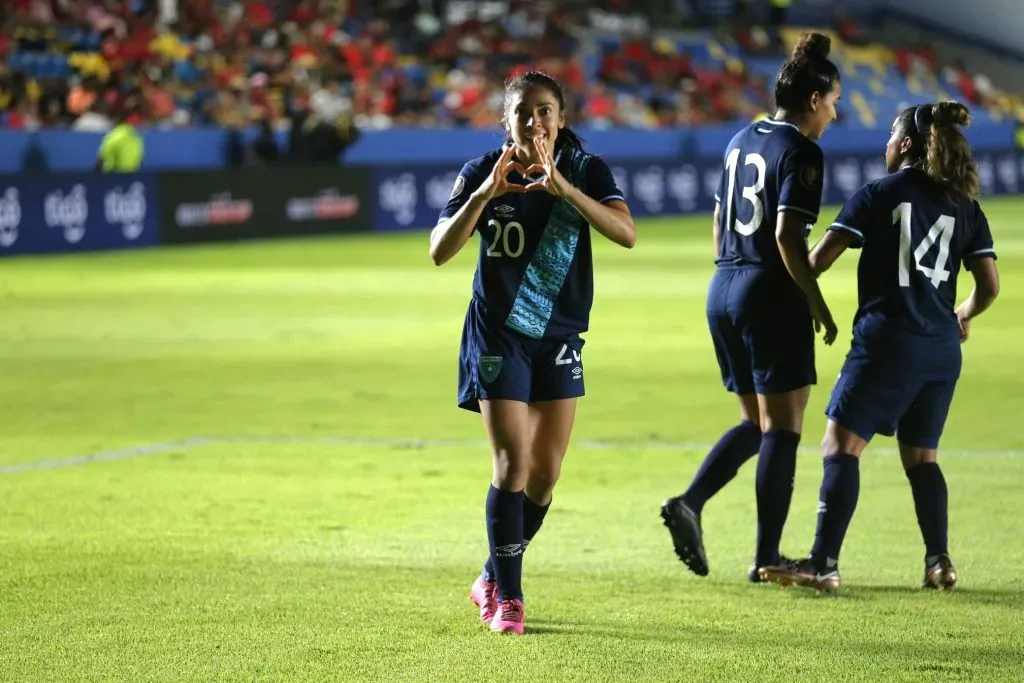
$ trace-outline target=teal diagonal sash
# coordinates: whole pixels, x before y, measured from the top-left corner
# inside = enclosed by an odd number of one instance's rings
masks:
[[[581,229],[586,228],[584,219],[573,206],[563,199],[559,199],[554,202],[552,210],[537,247],[523,277],[510,313],[505,325],[531,338],[542,338],[552,314],[554,306],[573,260]],[[581,188],[584,182],[586,166],[591,156],[571,148],[556,158],[556,164],[561,172],[574,186]]]

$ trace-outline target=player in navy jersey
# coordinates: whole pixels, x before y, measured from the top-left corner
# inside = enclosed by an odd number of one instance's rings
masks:
[[[708,291],[707,317],[725,388],[739,398],[740,422],[722,436],[707,456],[686,492],[664,502],[661,512],[679,558],[698,576],[709,573],[700,524],[705,503],[735,477],[740,466],[759,452],[756,479],[758,525],[755,557],[747,578],[760,582],[759,568],[781,562],[779,546],[790,503],[803,415],[812,385],[816,383],[814,335],[824,327],[824,342],[830,345],[838,332],[808,262],[807,233],[818,217],[823,183],[823,155],[816,142],[835,118],[841,91],[839,72],[829,59],[830,39],[822,34],[805,34],[778,75],[775,88],[776,115],[752,123],[737,134],[726,149],[713,222],[717,267]]]
[[[813,248],[810,259],[815,272],[824,272],[848,248],[862,248],[858,270],[859,307],[854,320],[852,344],[825,413],[829,418],[823,443],[824,475],[820,493],[816,536],[809,558],[800,562],[765,568],[762,577],[777,583],[803,585],[825,593],[839,589],[838,560],[841,546],[855,508],[859,491],[859,459],[874,434],[897,435],[901,457],[912,491],[919,525],[926,548],[923,588],[954,589],[958,580],[947,547],[947,487],[937,461],[937,450],[961,368],[961,343],[967,340],[971,321],[990,306],[998,293],[996,258],[988,222],[976,200],[980,184],[969,146],[958,126],[969,124],[969,111],[960,103],[948,102],[908,108],[895,119],[886,149],[887,177],[864,186],[849,200],[822,240]],[[961,263],[970,270],[976,286],[964,303],[956,307],[957,278]]]
[[[521,575],[523,552],[543,523],[568,445],[578,398],[584,394],[582,351],[593,298],[591,228],[617,244],[631,249],[638,237],[627,205],[607,166],[599,157],[586,153],[574,132],[565,126],[565,103],[559,83],[541,72],[527,72],[506,83],[503,125],[509,135],[504,146],[464,165],[430,238],[430,256],[438,266],[452,258],[476,231],[481,237],[472,297],[465,320],[460,351],[458,406],[481,413],[492,446],[493,474],[485,505],[490,556],[469,595],[480,608],[480,618],[493,631],[523,633],[524,617]]]

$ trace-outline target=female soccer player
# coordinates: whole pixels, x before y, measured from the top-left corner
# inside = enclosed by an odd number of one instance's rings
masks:
[[[954,589],[958,580],[947,547],[947,487],[937,461],[937,448],[961,369],[961,343],[969,337],[970,321],[987,309],[998,295],[998,279],[992,238],[987,219],[975,199],[980,186],[969,145],[958,127],[969,125],[969,111],[959,103],[948,102],[908,108],[896,117],[885,152],[888,177],[865,185],[850,200],[809,257],[815,272],[824,272],[848,248],[863,248],[858,270],[859,307],[854,320],[852,345],[825,412],[829,419],[823,443],[824,476],[820,492],[816,537],[808,560],[766,568],[760,572],[767,581],[811,587],[823,593],[839,588],[838,560],[841,546],[856,505],[859,489],[859,458],[874,434],[897,435],[902,462],[912,489],[919,524],[926,548],[923,588]],[[976,286],[965,302],[955,308],[957,276],[962,262],[971,272]]]
[[[775,88],[776,114],[743,128],[727,146],[713,222],[717,269],[708,288],[707,319],[725,387],[739,396],[740,423],[725,433],[707,456],[687,491],[664,502],[661,515],[671,534],[676,554],[696,575],[707,575],[708,567],[702,539],[701,517],[704,504],[730,481],[743,463],[760,451],[756,481],[758,520],[756,555],[748,578],[759,582],[758,568],[780,563],[779,545],[790,503],[803,415],[812,385],[816,383],[814,333],[823,327],[825,344],[833,343],[837,330],[809,264],[806,235],[819,213],[823,176],[823,155],[816,142],[835,118],[841,91],[839,72],[829,59],[830,39],[822,34],[805,34],[778,75]]]
[[[543,523],[568,445],[578,398],[584,395],[581,333],[587,330],[593,295],[591,235],[588,225],[613,242],[630,249],[638,237],[629,209],[607,166],[599,157],[584,152],[580,139],[565,125],[564,98],[559,84],[543,72],[527,72],[506,83],[503,124],[508,136],[504,146],[464,165],[430,238],[430,257],[439,266],[453,257],[477,230],[481,237],[478,263],[461,343],[458,406],[481,413],[492,448],[493,474],[485,506],[490,557],[469,596],[480,607],[480,619],[496,632],[524,633],[524,613],[521,574],[523,552]]]

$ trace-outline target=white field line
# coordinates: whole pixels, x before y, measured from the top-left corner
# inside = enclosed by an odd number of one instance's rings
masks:
[[[485,440],[465,439],[432,439],[282,435],[278,436],[195,436],[173,441],[148,444],[70,456],[62,458],[0,466],[0,475],[14,474],[25,471],[58,469],[98,462],[106,462],[187,450],[210,445],[242,445],[246,444],[265,445],[292,445],[419,449],[474,447],[483,449],[489,446]],[[707,451],[711,444],[654,440],[582,440],[572,441],[570,449],[607,450],[636,450]],[[944,457],[1002,457],[1011,458],[1024,457],[1024,451],[1000,450],[943,449],[940,454]],[[898,449],[893,447],[871,446],[868,453],[882,455],[898,455]],[[812,447],[802,447],[801,452],[816,453],[819,449]]]

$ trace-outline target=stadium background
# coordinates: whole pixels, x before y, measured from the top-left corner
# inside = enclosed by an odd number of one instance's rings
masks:
[[[97,2],[89,0],[16,0],[1,4],[0,255],[0,305],[0,680],[782,680],[1018,680],[1024,643],[1020,529],[1024,452],[1020,414],[1024,165],[1017,139],[1021,112],[1021,17],[1016,0],[953,1],[794,0],[787,8],[753,0],[744,11],[729,0],[664,0],[657,2]],[[879,174],[890,121],[900,106],[943,97],[965,100],[1004,285],[999,302],[974,325],[941,454],[950,489],[951,550],[962,579],[958,595],[920,594],[921,548],[907,485],[890,438],[873,442],[862,464],[862,499],[843,552],[843,595],[823,601],[744,582],[754,540],[753,466],[710,504],[704,521],[712,574],[698,580],[674,558],[657,506],[687,482],[713,439],[736,420],[732,400],[720,387],[702,310],[712,265],[708,235],[710,182],[728,136],[767,109],[772,76],[803,27],[828,29],[844,79],[842,119],[825,134],[828,216],[860,183]],[[525,558],[529,638],[496,640],[480,629],[466,593],[487,547],[481,512],[490,467],[479,419],[454,408],[455,358],[477,250],[468,248],[440,270],[428,261],[426,234],[462,163],[497,144],[501,81],[526,62],[561,76],[573,98],[570,120],[615,169],[638,221],[639,241],[633,251],[595,242],[595,305],[587,345],[587,390],[551,513]],[[812,392],[784,551],[799,554],[814,536],[824,404],[847,347],[843,336],[833,347],[818,346],[819,383]],[[147,150],[138,174],[93,172],[104,131],[121,115],[140,130]],[[847,330],[856,304],[855,257],[849,256],[821,280],[831,307]],[[178,22],[159,29],[161,13],[177,8]]]
[[[825,202],[841,202],[863,182],[884,173],[881,152],[891,119],[901,107],[921,101],[954,98],[970,104],[974,119],[969,135],[978,157],[985,196],[1018,192],[1024,171],[1016,138],[1024,107],[1018,91],[1021,52],[1013,35],[953,2],[908,6],[893,2],[817,0],[774,5],[768,0],[681,0],[657,2],[641,11],[622,2],[263,2],[148,2],[116,3],[15,0],[4,12],[0,54],[7,64],[0,80],[0,172],[11,174],[0,182],[1,254],[308,232],[392,230],[432,225],[463,162],[498,144],[503,80],[528,64],[548,70],[564,83],[570,100],[569,120],[612,165],[637,217],[709,211],[721,151],[738,126],[768,110],[773,76],[803,25],[824,26],[836,36],[834,55],[845,79],[841,119],[822,142],[828,161]],[[104,132],[123,114],[140,130],[146,146],[141,175],[108,177],[91,174]],[[1014,16],[1011,0],[985,2],[985,17]]]

